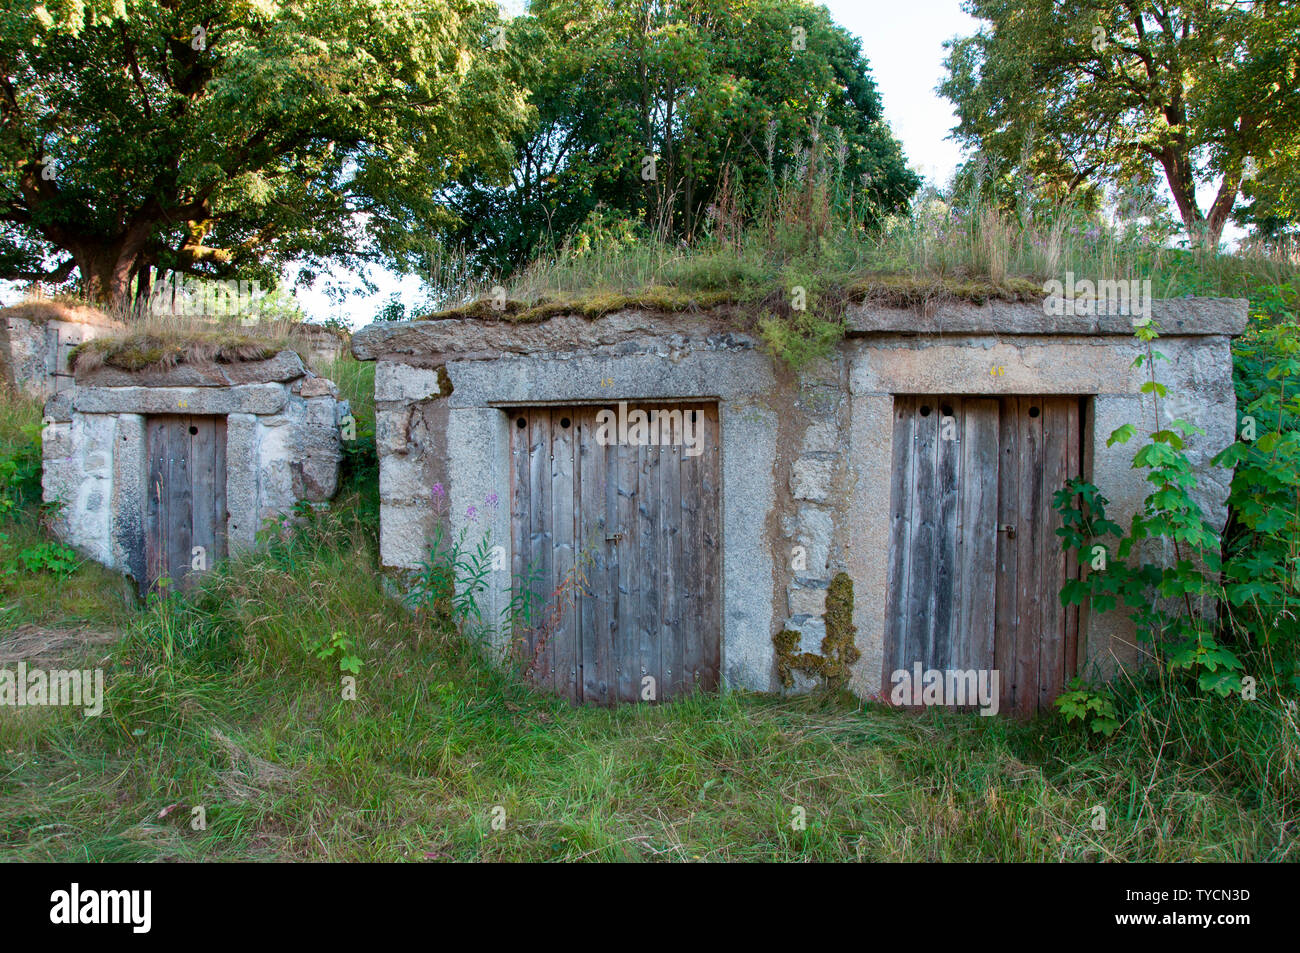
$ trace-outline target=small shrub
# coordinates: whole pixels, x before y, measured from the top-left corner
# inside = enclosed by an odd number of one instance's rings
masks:
[[[21,570],[32,573],[46,572],[60,578],[68,578],[80,567],[82,561],[78,553],[70,547],[53,541],[45,541],[18,551],[11,556],[7,556],[0,565],[0,574],[10,574]],[[1,544],[4,537],[0,537]]]
[[[318,659],[325,661],[337,658],[340,672],[360,673],[362,664],[360,658],[355,654],[356,644],[341,630],[335,630],[331,634],[312,641],[307,648]]]

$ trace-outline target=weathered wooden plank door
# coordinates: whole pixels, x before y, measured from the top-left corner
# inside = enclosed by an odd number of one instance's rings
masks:
[[[83,331],[78,326],[58,321],[48,323],[46,330],[46,366],[54,394],[73,388],[75,381],[70,359],[72,353],[83,340]]]
[[[210,568],[227,554],[226,525],[226,418],[207,416],[158,415],[147,418],[148,485],[144,532],[146,578],[142,588],[155,589],[160,579],[167,578],[173,588],[179,587],[194,570]]]
[[[670,416],[670,435],[679,434],[673,413],[688,421],[697,455],[680,439],[650,443],[600,441],[597,407],[539,407],[511,411],[511,505],[514,578],[538,596],[533,622],[517,644],[535,684],[576,701],[610,704],[617,701],[660,700],[718,687],[721,658],[718,418],[716,405],[629,405],[627,417],[638,411]]]
[[[1057,593],[1078,570],[1054,533],[1062,522],[1051,505],[1053,494],[1080,471],[1082,437],[1078,397],[990,397],[898,396],[895,403],[884,687],[890,689],[892,672],[921,664],[923,670],[997,670],[1000,674],[1000,709],[1024,714],[1049,707],[1075,669],[1077,658],[1077,608],[1062,609]]]

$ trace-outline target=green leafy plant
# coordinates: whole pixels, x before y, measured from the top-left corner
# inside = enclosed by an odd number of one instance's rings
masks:
[[[329,635],[313,641],[307,649],[319,659],[325,661],[337,658],[340,671],[360,674],[362,663],[355,651],[355,644],[342,630],[335,630]]]
[[[1080,721],[1094,733],[1110,738],[1121,726],[1116,712],[1115,702],[1108,691],[1091,688],[1080,678],[1071,681],[1070,689],[1057,697],[1056,704],[1068,722]]]
[[[9,575],[21,569],[28,572],[46,572],[62,579],[70,576],[81,566],[81,558],[75,549],[53,541],[45,541],[26,548],[6,557],[0,569],[0,574]],[[0,545],[5,541],[0,538]]]
[[[1193,496],[1198,480],[1185,451],[1187,437],[1205,433],[1182,419],[1160,422],[1160,401],[1169,391],[1156,379],[1155,364],[1166,357],[1151,346],[1159,334],[1153,323],[1136,331],[1146,347],[1133,364],[1148,369],[1149,377],[1140,390],[1152,397],[1156,427],[1135,453],[1132,466],[1146,471],[1145,479],[1152,487],[1126,532],[1106,515],[1107,500],[1096,486],[1076,476],[1054,495],[1053,506],[1061,513],[1063,525],[1056,531],[1065,549],[1075,551],[1086,572],[1081,579],[1067,581],[1060,594],[1063,606],[1089,601],[1095,610],[1105,612],[1122,603],[1135,624],[1138,640],[1150,645],[1162,671],[1189,673],[1200,688],[1224,696],[1241,688],[1242,660],[1220,641],[1211,609],[1222,595],[1220,539]],[[1106,728],[1110,719],[1085,688],[1061,696],[1057,703],[1068,719],[1102,720]],[[1172,560],[1155,563],[1140,560],[1140,547],[1156,541],[1173,554]],[[1139,433],[1135,424],[1124,424],[1109,436],[1107,446],[1127,443]],[[1105,541],[1108,537],[1119,541],[1113,553]]]
[[[24,438],[15,443],[0,446],[0,518],[11,514],[22,507],[39,500],[41,495],[40,479],[41,473],[41,429],[38,424],[22,426],[20,431]]]
[[[1282,670],[1291,670],[1300,651],[1300,319],[1300,280],[1288,284],[1263,287],[1252,300],[1251,326],[1233,348],[1239,414],[1238,439],[1217,456],[1215,463],[1234,469],[1230,498],[1232,517],[1225,539],[1223,575],[1227,601],[1233,609],[1232,622],[1243,643],[1266,648]]]
[[[407,600],[412,606],[431,611],[438,617],[459,626],[471,621],[480,624],[483,620],[479,602],[481,594],[486,590],[488,576],[492,569],[493,547],[491,529],[487,526],[473,547],[468,544],[469,524],[465,525],[455,536],[448,535],[445,525],[448,503],[445,489],[440,483],[434,485],[432,493],[435,515],[434,537],[431,543],[429,558],[423,561],[415,574]],[[466,515],[470,523],[477,522],[479,508],[471,506]],[[493,494],[483,504],[489,511],[498,504]]]

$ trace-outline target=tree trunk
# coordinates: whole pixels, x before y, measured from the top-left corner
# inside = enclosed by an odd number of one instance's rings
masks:
[[[73,253],[81,280],[82,293],[91,302],[109,308],[121,303],[126,291],[126,275],[119,281],[116,277],[119,254],[115,249],[101,247],[87,248],[74,249]]]
[[[148,240],[153,231],[154,222],[136,222],[127,229],[119,240],[91,245],[82,245],[71,249],[82,280],[82,292],[88,300],[114,311],[123,310],[128,306],[132,277],[143,261]]]
[[[1207,216],[1200,210],[1195,193],[1196,185],[1190,158],[1168,147],[1159,159],[1165,171],[1167,181],[1192,245],[1204,243],[1210,249],[1217,248],[1224,228],[1236,203],[1241,183],[1241,170],[1232,166],[1226,171],[1218,193]]]
[[[1189,157],[1167,146],[1159,158],[1166,175],[1166,179],[1189,237],[1189,243],[1199,244],[1205,236],[1205,218],[1198,205],[1195,193],[1195,182]]]
[[[1231,168],[1226,172],[1215,200],[1211,206],[1207,222],[1207,240],[1212,248],[1217,248],[1222,232],[1235,205],[1241,187],[1241,171]]]

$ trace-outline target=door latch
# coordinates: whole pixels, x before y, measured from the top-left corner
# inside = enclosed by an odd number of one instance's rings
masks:
[[[997,532],[1006,532],[1008,539],[1014,539],[1016,535],[1016,530],[1014,525],[1010,524],[999,524],[997,528]]]
[[[605,537],[606,541],[615,541],[613,542],[621,541],[624,535],[621,531]]]

